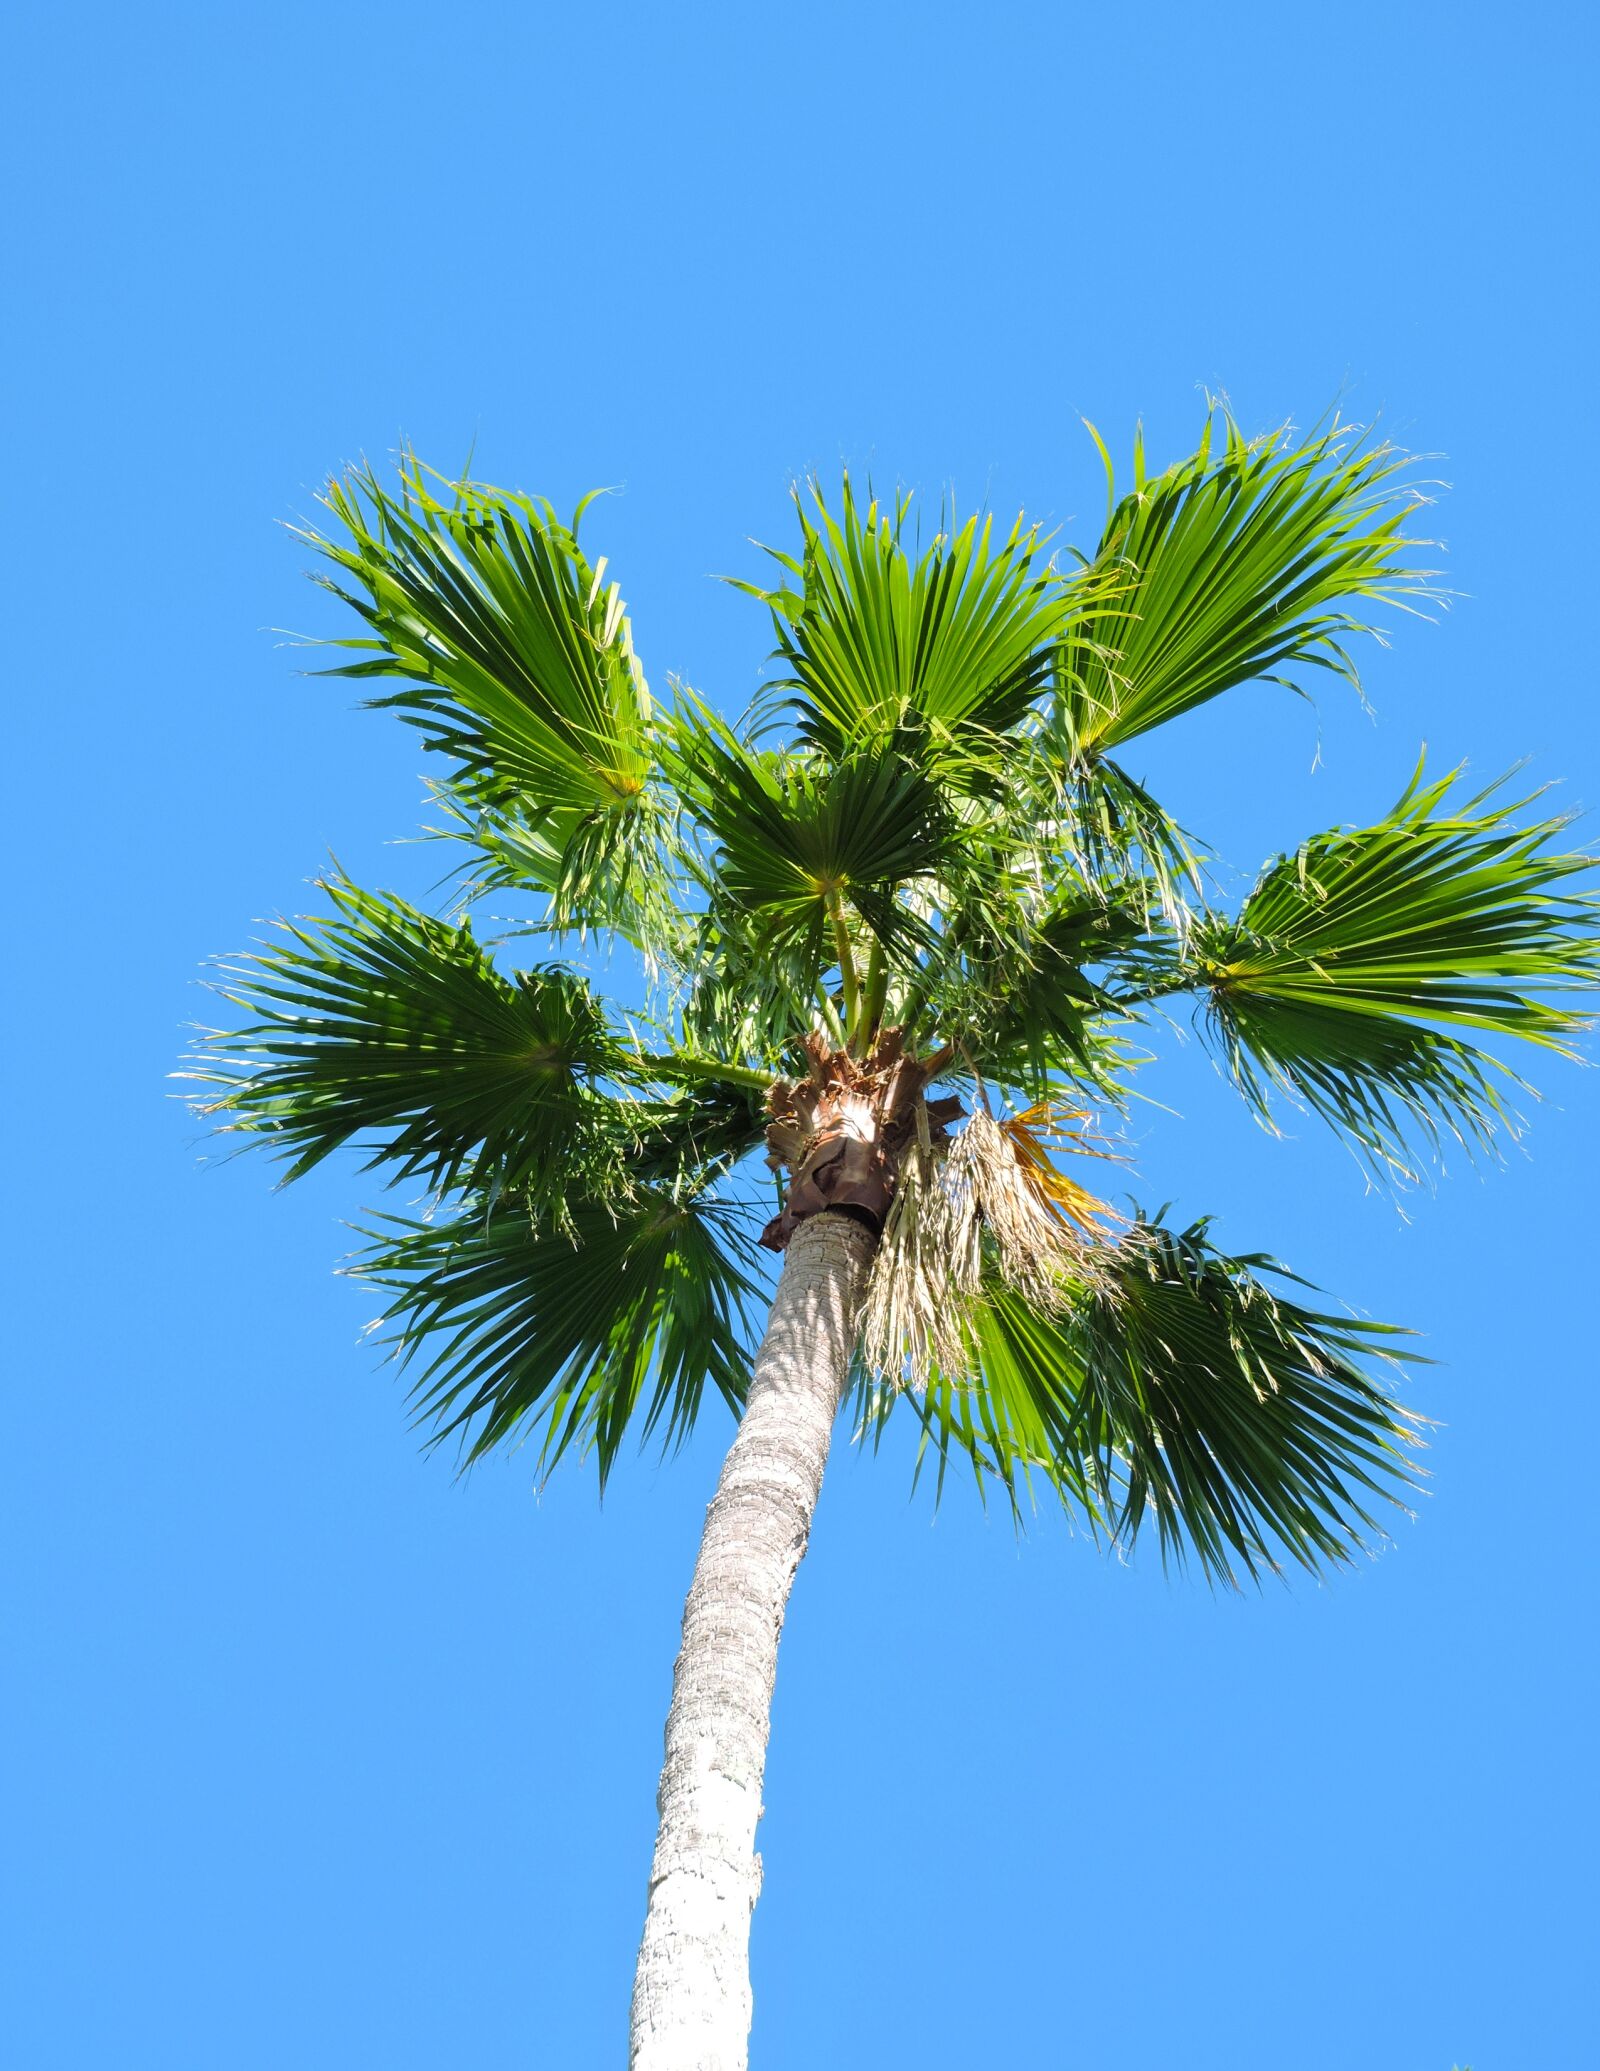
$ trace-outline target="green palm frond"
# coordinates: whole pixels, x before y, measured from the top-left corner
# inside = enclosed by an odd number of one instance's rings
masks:
[[[1072,745],[1061,749],[1058,735],[1046,729],[1034,761],[1044,767],[1046,783],[1039,786],[1038,818],[1055,828],[1058,850],[1084,878],[1150,918],[1182,924],[1190,896],[1199,889],[1201,857],[1194,841],[1152,794],[1108,755],[1085,760]]]
[[[1556,817],[1515,825],[1526,801],[1494,799],[1498,787],[1457,805],[1450,797],[1456,776],[1426,782],[1420,769],[1392,811],[1374,826],[1328,831],[1268,866],[1234,921],[1214,917],[1195,929],[1192,971],[1209,992],[1209,1017],[1242,1088],[1264,1115],[1272,1088],[1286,1091],[1344,1130],[1371,1154],[1404,1171],[1407,1124],[1435,1144],[1442,1130],[1465,1140],[1486,1139],[1503,1116],[1497,1063],[1459,1031],[1518,1038],[1565,1054],[1584,1021],[1559,995],[1593,983],[1600,967],[1600,919],[1595,900],[1564,890],[1593,860],[1557,845],[1567,822]]]
[[[257,955],[224,965],[218,988],[247,1018],[215,1039],[215,1050],[197,1075],[224,1090],[209,1107],[231,1128],[263,1135],[289,1159],[289,1177],[297,1177],[345,1142],[360,1141],[379,1162],[443,1188],[493,1176],[506,1184],[559,1192],[577,1177],[616,1164],[614,1140],[626,1118],[594,1082],[629,1065],[584,980],[560,967],[540,967],[508,977],[494,967],[468,926],[434,919],[392,895],[370,893],[339,876],[323,884],[334,911],[321,919],[281,924],[281,939]]]
[[[1053,896],[1005,907],[994,895],[1004,882],[998,872],[977,875],[973,898],[959,906],[930,956],[929,1021],[945,1039],[959,1043],[997,1084],[1026,1090],[1031,1098],[1042,1098],[1061,1074],[1085,1083],[1108,1084],[1116,1056],[1115,1036],[1103,1019],[1112,1002],[1096,974],[1136,942],[1144,923],[1140,912],[1104,902],[1084,883],[1064,882]]]
[[[1196,868],[1182,836],[1155,802],[1106,763],[1068,774],[1046,735],[1030,732],[1009,742],[1001,777],[988,795],[953,799],[958,854],[928,886],[922,970],[909,988],[890,988],[890,1018],[964,1045],[993,1079],[1043,1097],[1051,1072],[1078,1073],[1099,1041],[1089,1020],[1111,1004],[1100,980],[1147,962],[1146,937],[1171,935],[1189,914],[1176,877]],[[1122,783],[1115,804],[1109,798],[1113,779]]]
[[[920,1406],[929,1440],[942,1461],[965,1455],[980,1476],[994,1475],[1015,1497],[1036,1475],[1130,1546],[1147,1518],[1155,1521],[1165,1560],[1193,1557],[1214,1577],[1261,1573],[1287,1557],[1305,1566],[1348,1557],[1375,1526],[1372,1505],[1403,1500],[1414,1422],[1369,1369],[1398,1357],[1393,1329],[1312,1309],[1267,1285],[1262,1274],[1293,1279],[1264,1256],[1228,1257],[1211,1247],[1204,1222],[1179,1232],[1141,1219],[1109,1255],[1104,1282],[1061,1317],[1042,1316],[1002,1284],[992,1284],[976,1319],[978,1371],[971,1382],[939,1379]]]
[[[681,846],[679,816],[652,782],[628,810],[576,813],[532,812],[521,806],[476,805],[451,784],[430,786],[444,821],[429,834],[457,845],[461,858],[456,874],[465,900],[476,901],[491,892],[532,893],[543,901],[542,931],[553,933],[600,931],[617,936],[642,953],[653,968],[680,961],[690,933],[679,903],[692,875],[692,862]]]
[[[904,738],[896,736],[828,763],[816,756],[754,751],[704,710],[681,714],[669,766],[686,802],[717,843],[710,880],[717,906],[762,918],[770,943],[820,945],[842,902],[848,902],[886,945],[915,929],[913,916],[893,895],[906,881],[958,865],[966,845],[935,779],[906,756]]]
[[[693,1054],[766,1069],[770,1078],[783,1069],[795,1043],[814,1024],[824,993],[814,944],[776,940],[759,915],[743,914],[721,899],[713,910],[700,915],[682,964],[685,981],[680,1013],[683,1040]]]
[[[1295,675],[1307,667],[1331,668],[1355,682],[1356,672],[1343,644],[1351,634],[1374,630],[1355,615],[1356,607],[1434,597],[1400,527],[1422,499],[1402,481],[1406,457],[1339,424],[1297,443],[1287,430],[1249,441],[1225,417],[1223,451],[1214,457],[1211,419],[1196,454],[1159,476],[1146,479],[1142,443],[1136,440],[1133,488],[1113,505],[1091,568],[1104,580],[1101,596],[1066,636],[1060,652],[1055,723],[1085,761],[1244,682],[1264,678],[1300,688]]]
[[[708,1385],[736,1415],[749,1383],[749,1350],[744,1305],[753,1292],[749,1245],[731,1211],[651,1185],[617,1208],[589,1203],[573,1209],[569,1236],[540,1231],[520,1204],[471,1202],[461,1214],[432,1223],[384,1217],[367,1232],[370,1246],[353,1271],[392,1296],[383,1319],[389,1344],[418,1372],[411,1392],[418,1419],[432,1425],[434,1441],[455,1437],[468,1464],[507,1440],[538,1438],[540,1470],[549,1469],[571,1445],[596,1456],[602,1487],[636,1416],[645,1436],[660,1428],[671,1445],[691,1428]]]
[[[764,1093],[751,1085],[711,1079],[698,1085],[681,1087],[663,1099],[637,1103],[632,1118],[637,1135],[628,1157],[629,1178],[674,1189],[690,1186],[697,1191],[726,1172],[747,1153],[763,1143],[767,1117]]]
[[[457,784],[473,802],[551,818],[564,838],[577,823],[636,811],[651,770],[651,703],[619,591],[578,548],[578,517],[564,526],[547,502],[473,483],[454,485],[448,501],[433,494],[428,471],[408,452],[400,456],[400,495],[391,495],[368,466],[331,481],[323,501],[340,528],[335,534],[301,533],[340,573],[320,580],[365,620],[369,636],[328,642],[359,657],[327,673],[363,678],[399,677],[409,686],[374,703],[395,709],[458,767]]]
[[[787,578],[774,588],[736,584],[770,605],[779,641],[776,657],[784,672],[769,688],[793,693],[801,737],[834,757],[885,740],[910,723],[926,728],[933,753],[945,758],[985,753],[994,738],[1015,726],[1049,683],[1054,653],[1084,605],[1077,588],[1062,581],[1044,554],[1037,531],[1018,523],[998,536],[991,519],[973,517],[915,554],[904,540],[910,499],[861,507],[846,476],[838,516],[828,509],[818,485],[810,485],[815,517],[796,493],[803,548],[798,558],[769,550]]]

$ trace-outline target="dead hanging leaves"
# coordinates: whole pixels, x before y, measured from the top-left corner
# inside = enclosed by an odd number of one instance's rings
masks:
[[[1060,1170],[1054,1159],[1059,1153],[1110,1155],[1088,1132],[1083,1112],[1046,1101],[998,1123],[980,1108],[942,1157],[926,1129],[907,1145],[866,1292],[862,1324],[862,1357],[875,1376],[893,1386],[924,1387],[935,1372],[958,1378],[971,1368],[973,1320],[985,1272],[992,1272],[1045,1314],[1053,1314],[1105,1284],[1109,1226],[1120,1220],[1107,1205]]]
[[[905,1154],[866,1288],[861,1319],[861,1349],[864,1362],[873,1375],[897,1385],[907,1373],[921,1386],[932,1370],[959,1372],[967,1364],[971,1291],[977,1285],[973,1261],[956,1257],[956,1233],[942,1181],[942,1169],[924,1130]]]
[[[778,1080],[769,1092],[768,1163],[790,1175],[783,1208],[762,1233],[763,1244],[782,1251],[799,1223],[827,1209],[855,1214],[881,1233],[862,1308],[861,1349],[867,1369],[890,1386],[924,1387],[935,1372],[958,1379],[973,1366],[973,1322],[985,1274],[994,1274],[1044,1314],[1057,1314],[1086,1293],[1105,1290],[1113,1210],[1059,1168],[1060,1155],[1112,1155],[1089,1128],[1087,1112],[1047,1100],[997,1122],[983,1105],[952,1140],[947,1131],[963,1112],[959,1099],[926,1100],[925,1089],[950,1055],[918,1060],[905,1053],[899,1030],[890,1028],[865,1059],[854,1058],[815,1032],[804,1041],[809,1069],[799,1081]]]

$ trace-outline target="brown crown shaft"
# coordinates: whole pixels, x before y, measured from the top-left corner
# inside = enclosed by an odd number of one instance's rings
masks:
[[[887,1028],[865,1058],[856,1059],[815,1031],[802,1038],[810,1068],[801,1080],[777,1079],[769,1091],[768,1165],[789,1175],[783,1207],[764,1229],[760,1242],[771,1250],[784,1250],[799,1223],[826,1210],[847,1213],[879,1232],[895,1189],[901,1154],[915,1132],[919,1104],[926,1114],[931,1141],[938,1142],[963,1109],[956,1096],[926,1102],[923,1089],[948,1061],[947,1051],[918,1060],[906,1053],[899,1028]]]

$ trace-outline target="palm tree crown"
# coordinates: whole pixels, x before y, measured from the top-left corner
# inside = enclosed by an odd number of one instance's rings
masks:
[[[1286,1100],[1324,1116],[1378,1171],[1405,1177],[1446,1138],[1485,1143],[1509,1118],[1497,1037],[1565,1051],[1579,1025],[1568,995],[1595,977],[1596,931],[1559,818],[1419,771],[1381,821],[1319,833],[1269,866],[1235,912],[1208,904],[1203,856],[1117,759],[1130,740],[1248,680],[1355,674],[1347,646],[1375,605],[1411,608],[1431,594],[1404,523],[1420,501],[1396,452],[1341,427],[1248,440],[1225,418],[1184,464],[1114,487],[1094,554],[1064,565],[1032,529],[968,517],[919,542],[909,504],[800,492],[796,550],[773,553],[770,586],[740,584],[771,611],[779,669],[745,727],[732,727],[686,690],[652,700],[618,590],[548,504],[472,482],[445,483],[404,454],[393,490],[364,468],[329,485],[322,579],[363,621],[335,673],[371,679],[445,767],[434,789],[463,870],[446,919],[333,875],[321,910],[223,972],[237,1015],[202,1063],[212,1110],[280,1151],[294,1176],[346,1143],[430,1197],[421,1212],[374,1216],[358,1269],[383,1290],[420,1416],[472,1458],[533,1433],[546,1465],[574,1446],[607,1473],[629,1428],[681,1437],[712,1390],[737,1416],[749,1384],[757,1237],[780,1249],[806,1217],[831,1207],[877,1237],[854,1362],[860,1428],[909,1414],[939,1472],[958,1460],[1011,1493],[1048,1487],[1115,1540],[1153,1520],[1164,1548],[1218,1575],[1345,1556],[1405,1486],[1411,1420],[1393,1398],[1396,1332],[1330,1312],[1265,1258],[1220,1253],[1204,1225],[1115,1216],[1089,1188],[1098,1124],[1126,1099],[1140,1019],[1184,994],[1248,1104],[1265,1120]],[[642,975],[634,1011],[601,1000],[581,966],[593,937],[628,945]],[[468,915],[488,890],[524,899],[527,925],[491,949]],[[518,945],[539,932],[565,958],[529,962]]]

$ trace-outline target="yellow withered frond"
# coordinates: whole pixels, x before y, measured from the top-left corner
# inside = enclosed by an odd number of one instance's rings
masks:
[[[1013,1152],[1022,1178],[1051,1212],[1091,1238],[1102,1234],[1105,1223],[1124,1221],[1108,1204],[1060,1170],[1054,1159],[1062,1153],[1112,1159],[1118,1155],[1095,1140],[1093,1131],[1077,1126],[1089,1122],[1089,1112],[1047,1099],[1003,1120],[999,1126]]]

